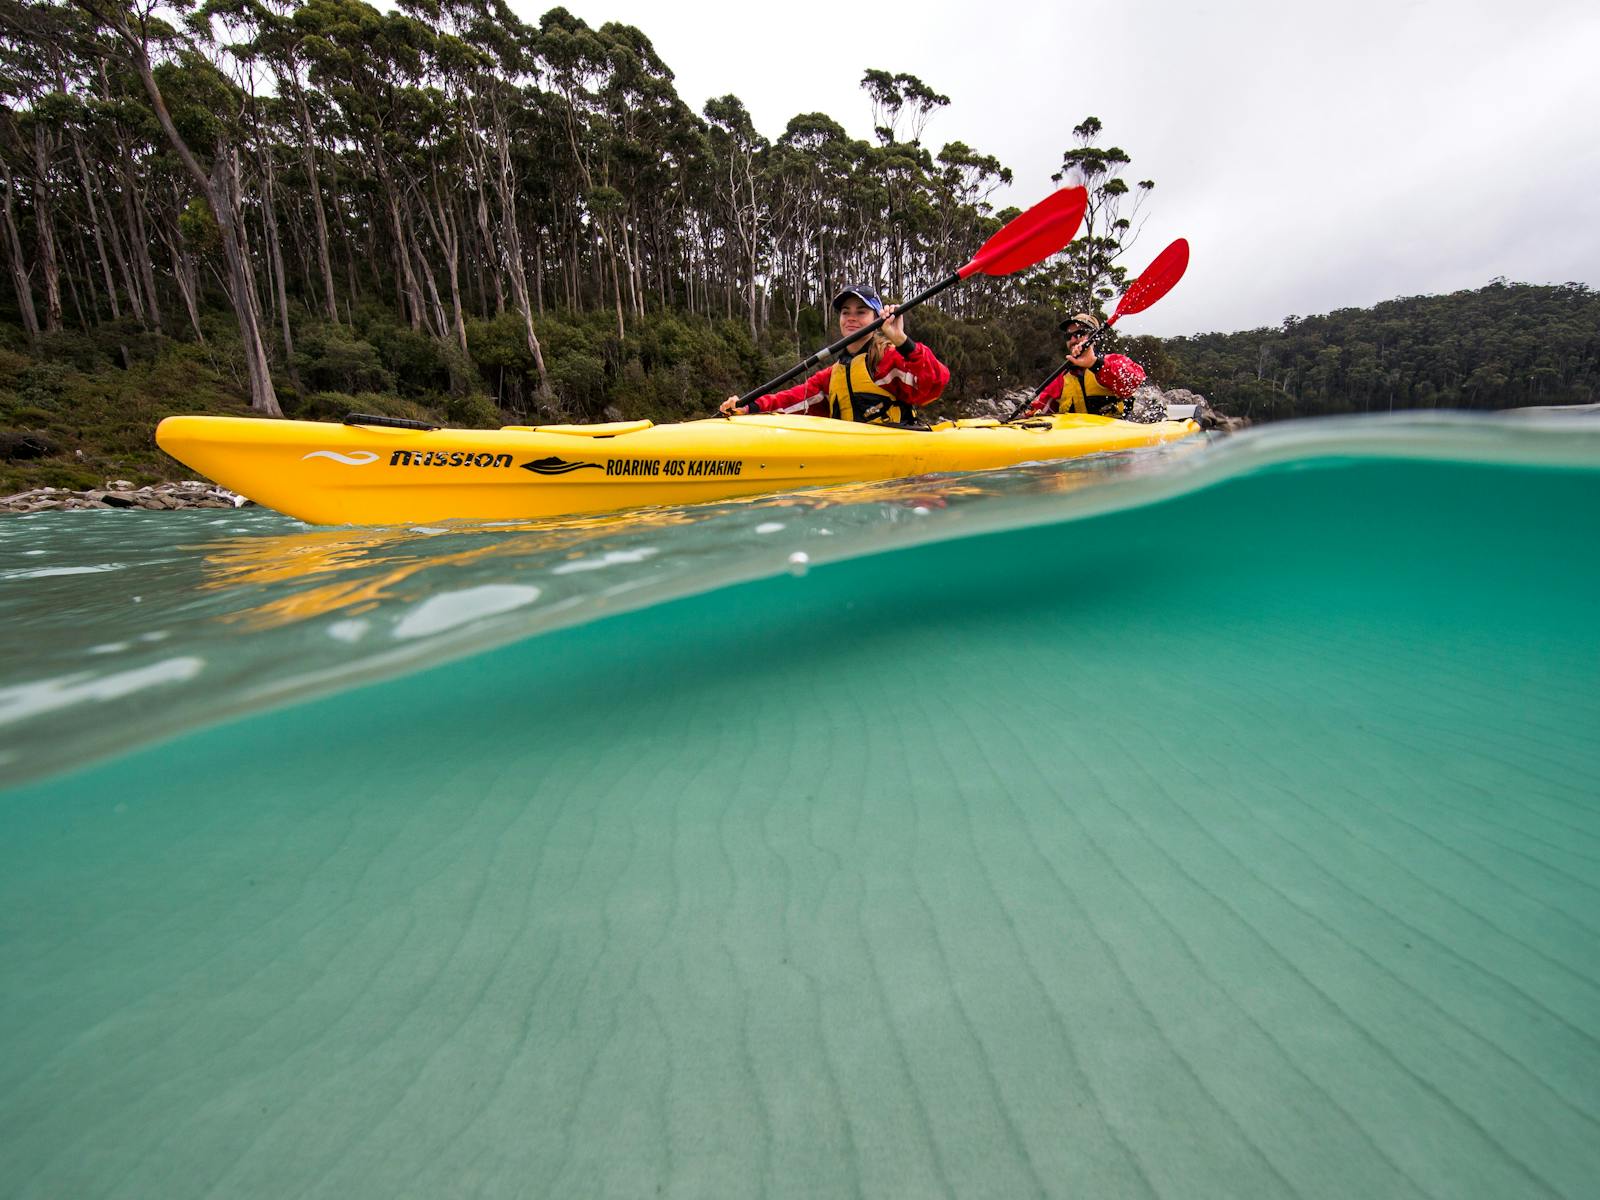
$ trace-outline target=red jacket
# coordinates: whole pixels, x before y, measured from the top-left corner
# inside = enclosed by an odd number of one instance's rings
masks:
[[[941,395],[950,378],[949,370],[926,345],[917,342],[906,357],[891,345],[885,349],[873,377],[875,382],[904,404],[922,406],[932,402]],[[751,403],[753,411],[768,412],[780,411],[825,416],[829,415],[828,389],[833,367],[831,363],[795,387],[759,397]]]
[[[1075,392],[1082,397],[1087,412],[1097,411],[1093,399],[1104,397],[1114,400],[1125,400],[1131,397],[1145,378],[1145,372],[1137,363],[1123,355],[1112,353],[1104,356],[1099,371],[1087,374],[1082,368],[1070,367],[1051,382],[1029,408],[1029,413],[1053,411],[1052,404],[1061,400],[1067,379],[1072,378]]]

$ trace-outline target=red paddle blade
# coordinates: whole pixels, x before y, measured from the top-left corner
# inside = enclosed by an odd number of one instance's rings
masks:
[[[1076,234],[1081,224],[1088,200],[1086,188],[1080,186],[1059,190],[1019,215],[992,235],[969,262],[956,272],[963,280],[978,271],[993,276],[1007,275],[1031,266],[1065,247]]]
[[[1107,323],[1108,327],[1122,315],[1140,312],[1162,298],[1181,278],[1187,267],[1189,259],[1189,246],[1185,238],[1179,238],[1169,245],[1134,282],[1123,295],[1113,315]]]

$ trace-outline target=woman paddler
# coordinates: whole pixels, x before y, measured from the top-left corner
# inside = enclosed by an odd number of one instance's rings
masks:
[[[889,317],[879,330],[850,342],[836,361],[793,388],[761,396],[745,405],[732,395],[719,408],[725,415],[759,412],[797,413],[884,424],[912,424],[914,409],[938,399],[949,380],[949,372],[929,348],[908,336],[894,306],[885,308],[875,289],[863,285],[844,288],[832,301],[842,338],[866,327],[883,315]]]
[[[1132,397],[1145,378],[1145,372],[1136,362],[1121,354],[1099,354],[1093,343],[1094,334],[1100,329],[1100,322],[1089,313],[1079,312],[1061,323],[1060,328],[1067,335],[1068,365],[1027,408],[1028,415],[1062,412],[1094,413],[1119,417],[1124,416],[1124,401]]]

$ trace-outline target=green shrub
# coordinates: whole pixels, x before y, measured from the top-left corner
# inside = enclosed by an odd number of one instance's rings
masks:
[[[24,372],[28,369],[32,362],[31,358],[23,353],[0,348],[0,389],[13,389],[18,385]]]
[[[491,399],[479,392],[459,397],[449,397],[443,407],[447,423],[456,427],[477,429],[496,428],[503,423],[503,415]]]
[[[422,421],[439,422],[442,415],[417,400],[397,396],[392,393],[382,393],[363,391],[353,397],[353,411],[364,414],[390,416]]]
[[[284,404],[286,415],[300,420],[319,421],[339,421],[348,413],[357,411],[355,399],[351,394],[339,392],[314,392],[306,395],[297,402],[292,402],[285,397]]]
[[[286,404],[286,414],[301,420],[341,422],[348,414],[378,415],[443,424],[441,413],[434,408],[414,400],[389,393],[368,392],[350,393],[334,391],[310,393],[294,406],[291,413]]]
[[[448,390],[451,385],[449,365],[443,352],[444,346],[438,340],[423,333],[391,323],[375,323],[366,330],[365,338],[376,350],[382,367],[393,381],[393,387],[404,395],[413,396]]]
[[[551,385],[561,406],[568,410],[583,414],[597,413],[605,404],[606,373],[604,360],[591,353],[569,353],[561,356],[550,369]]]
[[[20,401],[31,408],[58,413],[64,406],[69,385],[77,372],[66,363],[55,361],[37,361],[23,370],[18,379],[17,394]]]
[[[93,334],[75,330],[64,329],[53,333],[40,334],[33,356],[42,363],[70,370],[92,371],[112,363],[111,357],[103,351]]]
[[[303,335],[297,347],[297,366],[305,385],[315,391],[350,391],[368,390],[393,391],[395,378],[385,366],[376,346],[340,327],[321,325]]]

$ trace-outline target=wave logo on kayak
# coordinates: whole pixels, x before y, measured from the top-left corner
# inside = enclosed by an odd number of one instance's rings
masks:
[[[344,454],[328,450],[316,450],[302,456],[302,461],[317,458],[326,458],[350,466],[362,466],[369,465],[378,460],[379,455],[368,451],[357,451],[350,454]]]
[[[590,462],[580,462],[564,460],[558,457],[552,456],[521,464],[521,468],[538,474],[548,476],[561,475],[584,469],[601,469],[601,464]]]

